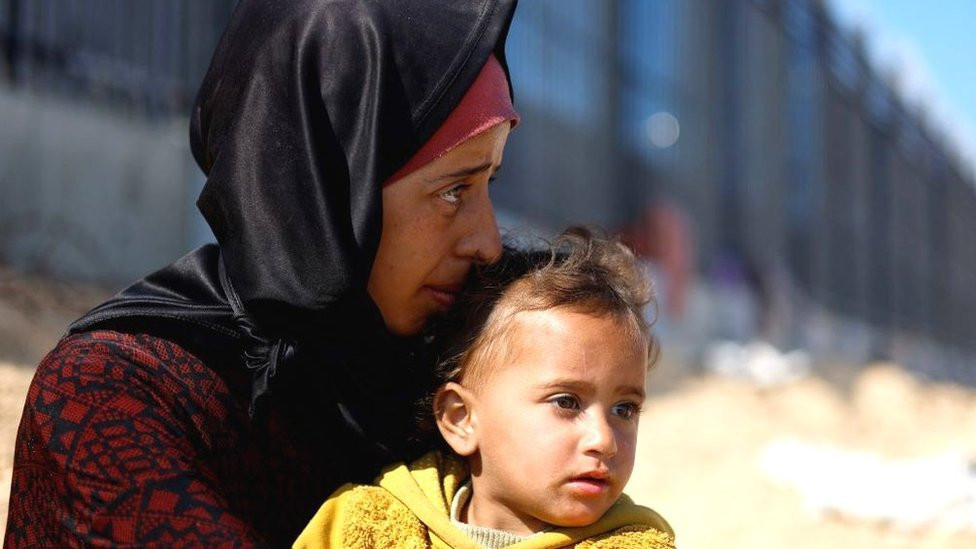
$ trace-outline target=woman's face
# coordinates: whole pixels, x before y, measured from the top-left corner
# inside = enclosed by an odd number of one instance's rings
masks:
[[[389,330],[397,335],[412,335],[421,331],[431,314],[448,309],[453,304],[473,263],[495,261],[501,253],[501,244],[488,188],[491,177],[501,164],[503,151],[510,129],[510,123],[502,123],[464,142],[447,153],[415,171],[385,186],[383,190],[383,225],[379,246],[369,278],[368,292],[378,307]]]

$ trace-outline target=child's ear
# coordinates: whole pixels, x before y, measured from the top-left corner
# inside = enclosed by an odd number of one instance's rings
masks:
[[[473,396],[470,391],[455,382],[448,382],[439,389],[435,395],[434,404],[435,417],[439,431],[445,440],[458,455],[468,457],[477,450],[476,423],[473,406]]]

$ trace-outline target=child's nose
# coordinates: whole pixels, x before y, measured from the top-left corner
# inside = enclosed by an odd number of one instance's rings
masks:
[[[613,429],[605,417],[593,417],[587,424],[587,430],[583,442],[585,452],[597,454],[604,457],[611,457],[615,455],[617,451],[616,437]]]

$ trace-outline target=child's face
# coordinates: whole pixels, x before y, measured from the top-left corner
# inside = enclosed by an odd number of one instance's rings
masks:
[[[580,526],[596,522],[619,497],[633,470],[639,411],[643,402],[646,367],[646,348],[623,321],[607,316],[590,316],[566,308],[519,313],[511,330],[511,348],[502,364],[491,365],[487,379],[473,390],[471,411],[478,451],[471,457],[474,493],[466,516],[472,524],[525,533],[539,531],[549,526]]]

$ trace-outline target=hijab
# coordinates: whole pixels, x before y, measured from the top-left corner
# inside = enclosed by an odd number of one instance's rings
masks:
[[[105,327],[122,331],[140,330],[172,339],[204,357],[218,348],[242,349],[242,364],[252,372],[251,413],[280,368],[298,355],[325,357],[343,394],[335,396],[348,423],[370,441],[390,439],[370,431],[389,429],[390,419],[368,401],[415,392],[406,388],[420,377],[410,366],[391,368],[417,356],[415,345],[389,336],[365,288],[381,234],[382,185],[415,155],[443,124],[493,54],[507,76],[504,45],[516,0],[241,0],[230,20],[199,91],[190,121],[191,151],[207,178],[197,204],[215,234],[218,245],[207,245],[138,282],[70,326],[69,334]]]
[[[243,0],[235,11],[201,87],[192,113],[190,135],[193,155],[208,179],[197,204],[215,233],[228,276],[245,308],[258,316],[284,308],[307,312],[324,311],[346,295],[364,292],[380,237],[382,184],[412,157],[446,120],[493,53],[505,68],[503,45],[515,4],[509,0],[444,1],[412,0],[339,1],[297,0],[286,2]]]

